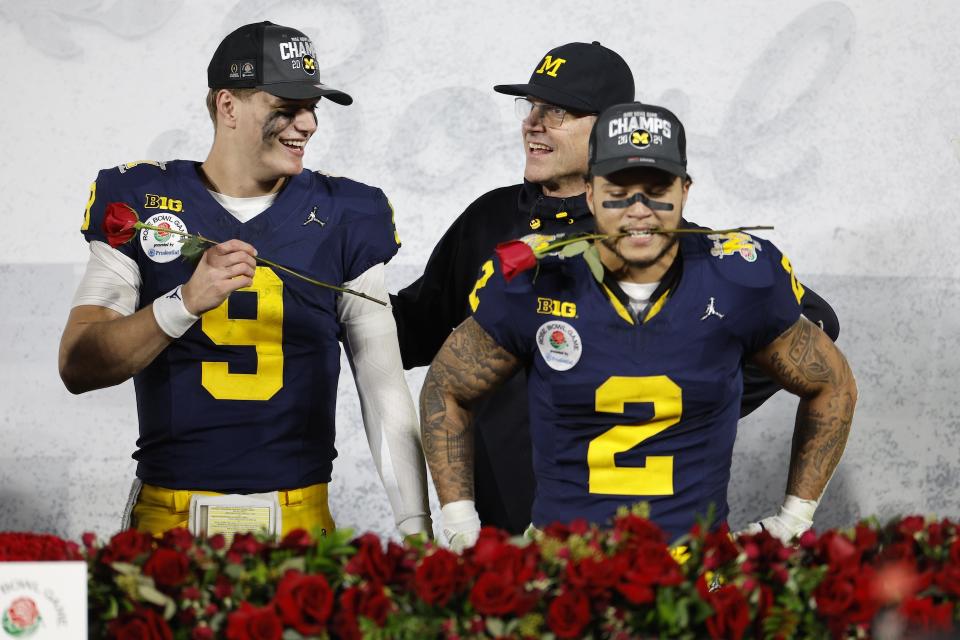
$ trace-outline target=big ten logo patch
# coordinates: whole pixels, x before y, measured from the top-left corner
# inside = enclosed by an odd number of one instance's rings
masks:
[[[537,314],[551,315],[560,317],[571,318],[576,317],[576,304],[571,302],[565,302],[558,300],[542,297],[538,297],[537,302]]]
[[[152,194],[145,194],[145,199],[144,208],[149,209],[160,209],[175,212],[181,212],[183,209],[183,204],[181,200],[171,198],[167,196],[163,196]]]
[[[548,75],[552,77],[557,77],[558,69],[568,60],[560,58],[553,59],[553,56],[548,55],[543,59],[542,63],[535,73]]]

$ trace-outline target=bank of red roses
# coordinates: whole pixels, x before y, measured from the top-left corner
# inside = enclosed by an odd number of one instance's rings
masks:
[[[498,530],[484,529],[476,545],[459,555],[431,543],[384,543],[372,533],[356,537],[342,530],[316,540],[299,530],[274,543],[252,535],[237,535],[228,546],[221,535],[201,542],[183,530],[171,531],[158,541],[133,531],[120,532],[104,544],[84,535],[83,549],[50,536],[0,533],[0,559],[67,559],[86,558],[90,567],[89,597],[91,637],[168,639],[437,638],[463,640],[485,638],[731,638],[910,637],[914,634],[948,634],[960,628],[960,539],[955,522],[911,516],[886,524],[866,521],[849,530],[804,534],[796,547],[785,547],[766,533],[732,540],[726,531],[705,532],[695,527],[681,549],[669,549],[658,527],[636,513],[623,513],[609,530],[579,524],[549,527],[537,541],[510,539]]]

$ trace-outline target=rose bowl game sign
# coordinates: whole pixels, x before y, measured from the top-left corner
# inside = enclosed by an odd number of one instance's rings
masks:
[[[32,640],[66,640],[87,638],[87,568],[85,562],[0,562],[0,639],[21,638]]]

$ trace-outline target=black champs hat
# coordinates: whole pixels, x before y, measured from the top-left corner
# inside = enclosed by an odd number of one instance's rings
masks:
[[[674,114],[663,107],[633,102],[609,107],[599,115],[590,136],[588,164],[593,175],[605,176],[625,168],[650,167],[660,169],[684,179],[688,178],[685,132],[682,124]]]
[[[620,55],[595,41],[589,44],[577,42],[562,45],[547,52],[532,73],[529,82],[525,84],[497,85],[493,89],[500,93],[518,96],[529,95],[564,108],[585,113],[597,113],[614,104],[633,101],[635,90],[633,75],[628,65]]]
[[[353,100],[348,94],[323,84],[317,77],[317,62],[312,41],[304,34],[298,30],[264,21],[259,23],[245,25],[228,34],[217,48],[208,67],[208,87],[213,88],[257,88],[280,98],[295,99],[308,99],[324,97],[342,105],[350,105]]]

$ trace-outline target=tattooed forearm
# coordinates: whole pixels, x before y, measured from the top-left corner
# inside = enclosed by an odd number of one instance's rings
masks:
[[[819,499],[842,456],[850,429],[857,397],[856,383],[845,357],[821,330],[803,317],[796,324],[755,357],[755,361],[787,389],[801,397],[795,425],[786,493],[806,499]]]
[[[442,504],[463,499],[473,499],[473,458],[472,411],[475,403],[512,375],[520,365],[518,359],[498,345],[474,320],[468,319],[452,333],[431,365],[421,391],[421,427],[424,452]]]
[[[824,412],[811,408],[811,401],[801,400],[797,413],[787,485],[787,493],[806,499],[819,500],[842,456],[851,426],[854,399],[847,393],[845,398],[836,398],[843,406],[840,412],[832,411]]]

